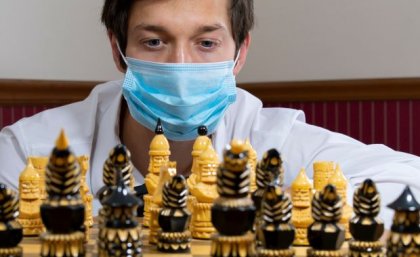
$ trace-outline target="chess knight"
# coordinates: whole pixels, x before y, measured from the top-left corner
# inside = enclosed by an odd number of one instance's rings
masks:
[[[219,162],[217,154],[211,144],[210,144],[204,152],[200,156],[198,160],[198,172],[197,183],[190,189],[192,195],[197,199],[193,206],[193,215],[191,227],[192,237],[200,239],[210,239],[211,235],[216,231],[211,222],[211,208],[214,201],[218,196],[216,184],[216,175]]]
[[[40,207],[42,202],[41,198],[41,194],[39,185],[41,180],[40,176],[33,166],[31,161],[29,158],[27,165],[20,175],[19,180],[19,190],[20,198],[19,211],[19,215],[18,222],[22,225],[23,229],[23,234],[26,236],[37,236],[44,231],[43,225],[40,214]]]

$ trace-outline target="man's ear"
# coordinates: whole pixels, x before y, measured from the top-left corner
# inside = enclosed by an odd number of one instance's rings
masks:
[[[250,33],[248,33],[243,42],[241,46],[240,45],[240,50],[238,60],[235,67],[233,71],[234,75],[237,76],[244,65],[245,64],[247,55],[251,41],[251,37]]]
[[[122,59],[120,53],[118,49],[117,43],[117,39],[115,35],[110,31],[108,31],[108,37],[110,41],[113,59],[115,64],[117,68],[120,72],[125,73],[126,71],[125,65],[122,63]]]

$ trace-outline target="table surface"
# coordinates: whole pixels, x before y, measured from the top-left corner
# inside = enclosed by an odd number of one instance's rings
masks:
[[[210,256],[210,240],[197,240],[193,239],[191,245],[191,253],[172,254],[164,253],[156,251],[156,246],[148,244],[148,229],[143,229],[142,232],[143,246],[142,248],[143,256],[157,257],[162,256],[166,256],[170,255],[182,257],[193,256],[199,257]],[[24,237],[20,245],[23,249],[23,256],[28,257],[39,257],[40,255],[41,246],[39,237]],[[86,256],[89,257],[97,256],[97,236],[98,230],[96,226],[90,229],[90,238],[86,244]],[[306,253],[307,247],[294,247],[296,253],[295,257],[305,257]],[[345,243],[342,249],[347,252],[347,243]]]

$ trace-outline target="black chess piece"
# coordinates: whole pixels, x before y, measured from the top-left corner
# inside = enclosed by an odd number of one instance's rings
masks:
[[[101,201],[106,210],[104,223],[99,233],[98,248],[98,257],[105,257],[112,256],[119,257],[125,256],[138,257],[142,257],[142,252],[141,231],[136,216],[136,212],[139,200],[126,185],[123,178],[121,177],[122,171],[116,170],[116,186],[111,187],[110,193]]]
[[[409,187],[407,186],[399,197],[395,201],[387,206],[395,211],[391,232],[387,241],[387,250],[386,257],[409,257],[420,256],[420,205],[415,198]]]
[[[307,253],[308,257],[343,257],[344,255],[340,249],[345,239],[345,229],[337,222],[341,219],[343,205],[340,197],[337,193],[336,189],[333,185],[329,184],[322,191],[318,191],[314,196],[312,202],[312,214],[314,221],[308,228],[308,240],[311,246]]]
[[[255,217],[255,207],[252,201],[249,197],[250,171],[248,164],[248,157],[245,144],[240,141],[233,140],[230,146],[225,150],[223,162],[219,167],[217,174],[217,189],[220,197],[215,200],[211,210],[212,223],[218,232],[212,237],[211,256],[222,256],[226,257],[233,256],[256,256],[255,242],[254,235],[248,231],[252,229]]]
[[[379,257],[384,256],[383,251],[383,244],[377,240],[382,236],[384,229],[384,224],[382,220],[376,216],[380,213],[380,196],[374,182],[370,179],[366,179],[356,191],[353,198],[353,208],[356,215],[350,220],[350,231],[354,239],[349,244],[349,257]]]
[[[188,192],[186,181],[182,175],[175,175],[171,180],[164,185],[162,198],[163,208],[159,211],[158,222],[161,230],[158,234],[157,250],[164,252],[189,252],[190,250],[191,232],[188,230],[191,213],[186,209]]]
[[[264,153],[262,160],[257,164],[256,171],[256,181],[257,189],[250,195],[253,201],[256,208],[255,228],[258,228],[260,226],[261,216],[261,203],[266,187],[271,183],[275,183],[281,186],[280,176],[282,163],[281,157],[279,152],[275,149],[271,149]],[[261,236],[258,229],[256,229],[257,244],[259,245]]]
[[[19,213],[19,207],[18,198],[15,192],[10,189],[4,184],[0,182],[0,257],[18,257],[22,256],[22,248],[18,246],[23,237],[23,231],[22,227],[16,220]]]
[[[282,192],[280,185],[273,183],[267,186],[263,196],[261,213],[262,211],[262,219],[261,226],[259,227],[261,238],[262,247],[258,251],[258,257],[294,257],[294,250],[290,248],[294,240],[295,234],[295,228],[290,222],[292,215],[292,204],[290,198]]]
[[[67,137],[62,130],[50,157],[46,170],[46,189],[48,196],[41,206],[41,216],[43,223],[47,229],[46,233],[41,234],[41,256],[45,257],[60,256],[66,257],[85,256],[84,241],[84,229],[83,225],[84,221],[85,209],[83,201],[80,194],[80,186],[81,172],[76,158],[70,149]]]

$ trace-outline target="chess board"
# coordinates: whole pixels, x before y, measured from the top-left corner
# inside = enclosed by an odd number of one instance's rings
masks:
[[[143,234],[142,239],[143,245],[142,250],[145,257],[173,256],[182,257],[206,257],[210,256],[210,240],[197,240],[193,239],[191,245],[191,253],[182,253],[178,254],[170,253],[164,253],[156,251],[156,246],[148,244],[148,229],[143,229]],[[20,245],[23,249],[23,256],[28,257],[40,257],[41,243],[39,237],[24,237]],[[98,229],[95,224],[93,228],[90,229],[90,236],[89,240],[86,244],[86,257],[97,257],[97,237]],[[307,247],[295,247],[296,257],[305,257],[306,253]],[[343,251],[347,252],[347,244],[343,244]]]

